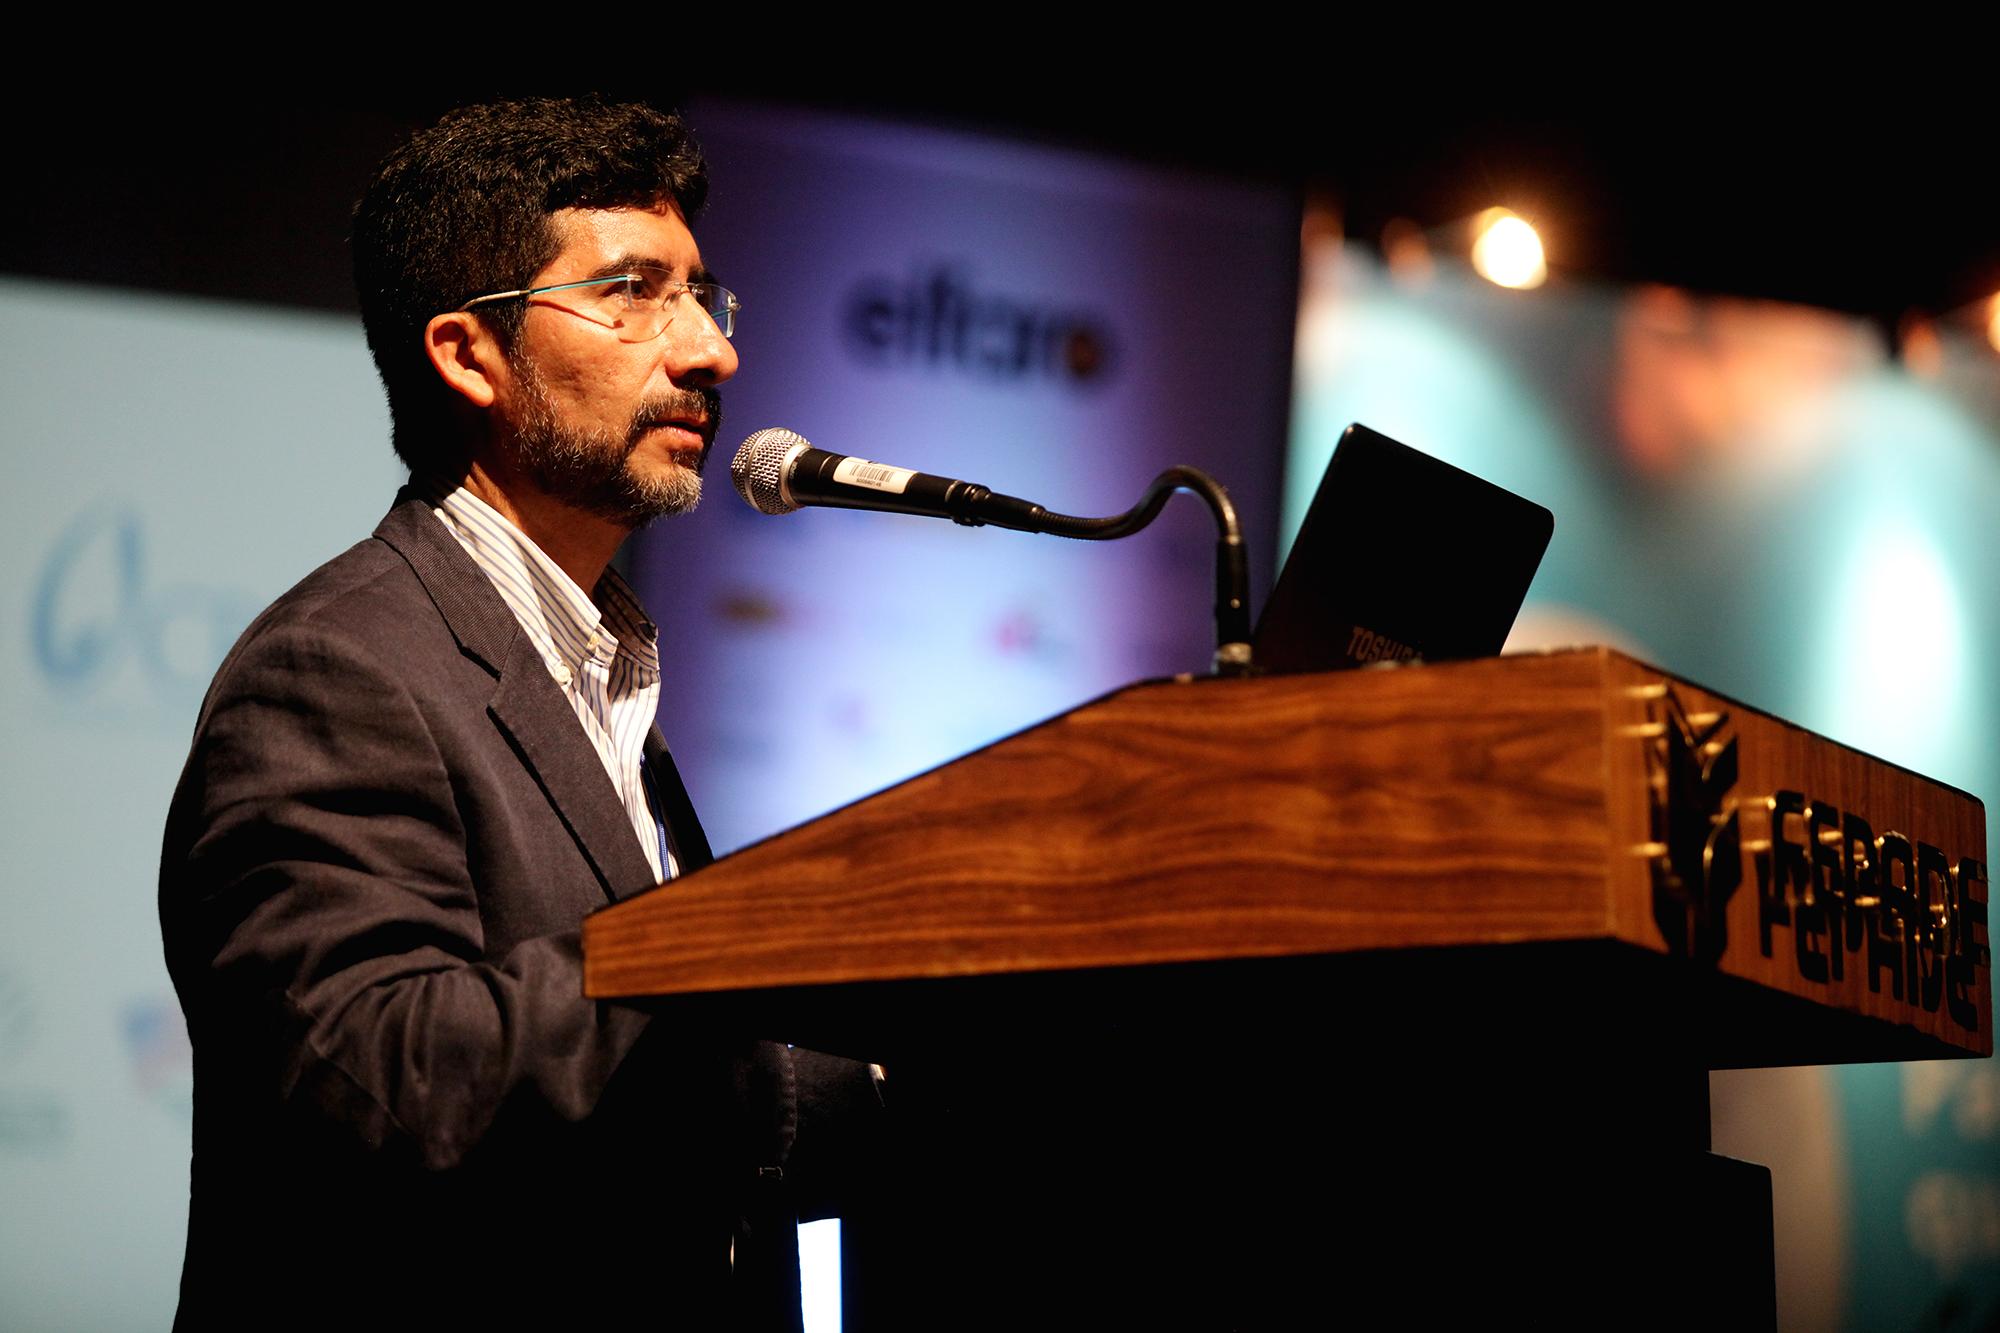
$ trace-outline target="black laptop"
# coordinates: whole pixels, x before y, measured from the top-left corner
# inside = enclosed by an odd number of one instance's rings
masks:
[[[1553,534],[1553,514],[1536,503],[1355,423],[1342,434],[1253,636],[1253,658],[1261,670],[1283,673],[1331,670],[1388,660],[1451,660],[1495,655],[1500,651]]]

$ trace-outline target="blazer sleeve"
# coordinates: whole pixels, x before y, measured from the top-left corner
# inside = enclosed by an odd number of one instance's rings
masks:
[[[224,1077],[249,1101],[306,1117],[364,1149],[412,1152],[429,1169],[452,1167],[478,1146],[525,1130],[584,1121],[648,1027],[644,1011],[583,997],[580,934],[575,928],[524,940],[495,955],[485,935],[454,771],[409,683],[410,665],[350,628],[305,619],[257,629],[236,649],[211,691],[170,816],[163,863],[161,911],[169,961],[195,1033],[202,1077]],[[228,1061],[201,1061],[219,1043]]]

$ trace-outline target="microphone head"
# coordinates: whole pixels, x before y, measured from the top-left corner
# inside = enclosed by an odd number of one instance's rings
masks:
[[[731,464],[731,476],[737,490],[748,504],[761,513],[775,515],[789,513],[800,507],[789,495],[785,482],[786,473],[794,460],[812,445],[796,432],[781,428],[767,428],[751,434],[739,448]]]

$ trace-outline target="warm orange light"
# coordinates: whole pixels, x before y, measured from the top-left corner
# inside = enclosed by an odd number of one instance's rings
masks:
[[[1987,336],[1990,344],[1996,352],[2000,352],[2000,293],[1996,293],[1989,301],[1989,317],[1987,325]]]
[[[1488,280],[1504,287],[1522,289],[1539,286],[1547,277],[1546,259],[1541,241],[1533,226],[1506,209],[1492,208],[1481,214],[1475,224],[1476,237],[1473,243],[1471,258],[1475,270]]]
[[[1428,243],[1421,229],[1413,222],[1404,218],[1393,218],[1383,228],[1381,247],[1385,262],[1392,277],[1408,287],[1420,288],[1428,283],[1434,275],[1435,267]]]
[[[1935,379],[1943,373],[1945,355],[1943,342],[1935,323],[1926,317],[1913,313],[1904,318],[1898,329],[1901,357],[1905,368],[1912,374],[1922,378]]]

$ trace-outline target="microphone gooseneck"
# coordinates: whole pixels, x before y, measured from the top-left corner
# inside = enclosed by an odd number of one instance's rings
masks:
[[[731,464],[731,478],[744,500],[761,513],[780,516],[805,506],[863,509],[944,518],[966,526],[988,525],[1084,540],[1110,540],[1132,535],[1152,523],[1175,490],[1188,490],[1203,497],[1218,526],[1215,581],[1217,638],[1214,668],[1219,675],[1242,675],[1251,673],[1247,555],[1235,509],[1224,487],[1199,469],[1177,465],[1156,476],[1137,505],[1119,516],[1090,518],[1053,513],[1038,504],[993,492],[985,486],[908,470],[819,450],[794,431],[773,427],[755,432],[744,441]]]

